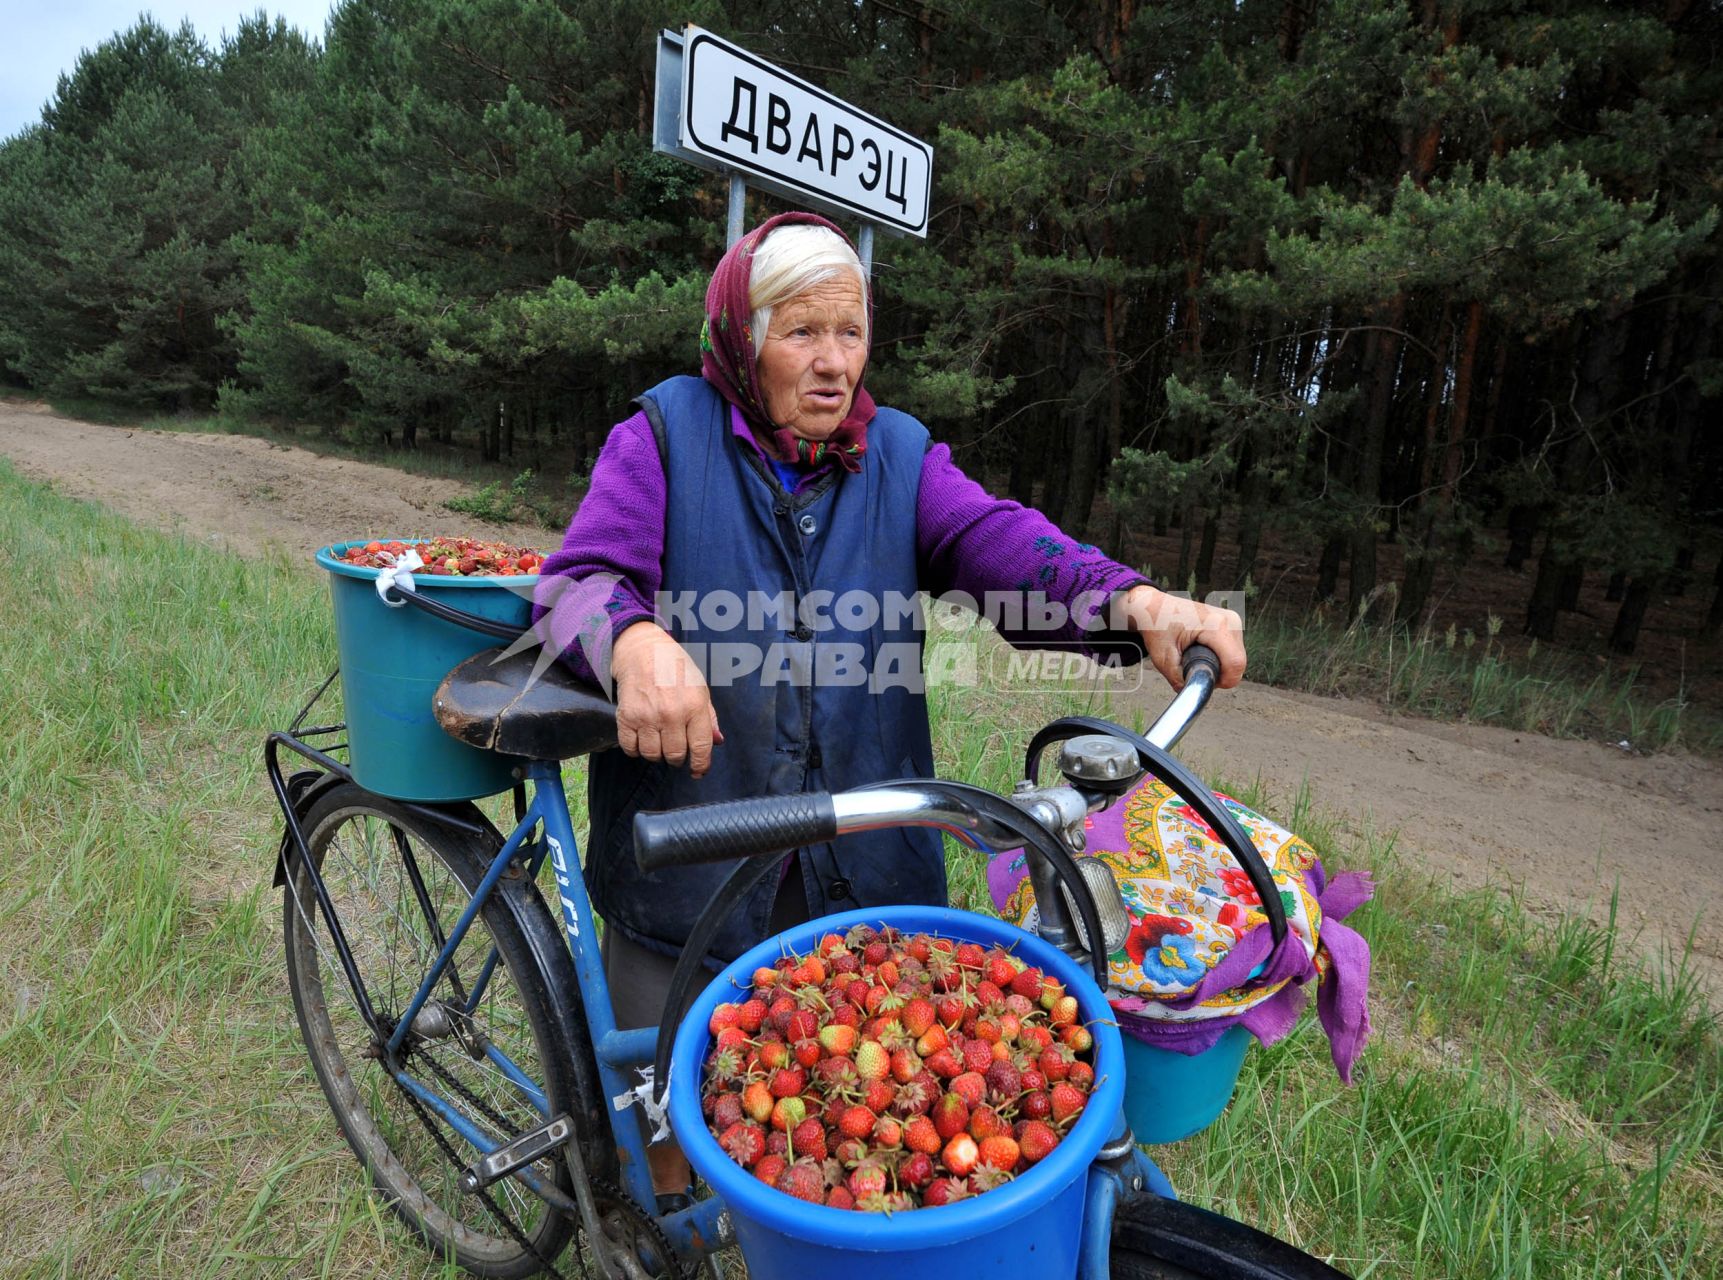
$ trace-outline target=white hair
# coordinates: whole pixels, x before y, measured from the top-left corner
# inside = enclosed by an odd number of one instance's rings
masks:
[[[774,308],[848,271],[853,273],[862,291],[865,326],[868,280],[859,258],[844,238],[829,228],[812,224],[796,223],[776,228],[762,240],[751,261],[749,296],[753,339],[756,356],[761,351]]]

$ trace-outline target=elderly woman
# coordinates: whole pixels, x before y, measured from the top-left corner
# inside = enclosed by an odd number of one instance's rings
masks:
[[[591,761],[588,888],[607,925],[604,949],[620,1026],[658,1023],[675,955],[730,867],[714,865],[645,876],[634,865],[630,841],[633,814],[694,803],[805,790],[835,790],[934,770],[926,703],[917,682],[920,638],[914,617],[888,605],[928,593],[1038,592],[1076,613],[1061,629],[1007,636],[1015,643],[1091,651],[1124,636],[1176,686],[1181,649],[1200,640],[1220,655],[1223,688],[1239,682],[1246,662],[1236,614],[1164,596],[1135,572],[1066,536],[1037,512],[987,495],[913,417],[875,404],[862,385],[872,325],[867,277],[847,239],[824,219],[795,212],[774,217],[736,242],[718,265],[708,290],[701,377],[673,377],[637,398],[637,412],[612,430],[562,547],[540,572],[572,580],[550,609],[551,635],[577,673],[615,683],[619,747]],[[946,886],[940,835],[926,829],[857,834],[786,857],[784,873],[736,910],[716,938],[714,959],[730,958],[771,932],[827,911],[896,903],[944,903]],[[1108,602],[1125,625],[1110,632],[1092,627],[1081,602]],[[878,608],[820,609],[838,598],[878,602]],[[659,1166],[661,1188],[685,1177],[672,1161]]]

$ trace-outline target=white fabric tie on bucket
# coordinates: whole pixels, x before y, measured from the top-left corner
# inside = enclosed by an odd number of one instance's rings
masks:
[[[649,1066],[635,1068],[642,1082],[638,1085],[612,1099],[614,1110],[619,1112],[637,1104],[644,1109],[653,1131],[648,1139],[648,1144],[655,1144],[663,1141],[670,1136],[667,1100],[660,1103],[654,1095],[654,1068]]]
[[[416,585],[411,572],[425,565],[415,550],[410,548],[397,558],[394,564],[382,570],[375,581],[375,587],[384,604],[389,607],[404,607],[405,600],[390,600],[389,595],[390,587],[398,587],[405,592],[416,592]]]

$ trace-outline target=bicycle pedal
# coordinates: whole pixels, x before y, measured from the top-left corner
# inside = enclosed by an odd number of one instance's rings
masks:
[[[571,1119],[565,1113],[521,1135],[487,1155],[462,1173],[460,1181],[463,1190],[471,1194],[488,1187],[570,1142],[575,1137]]]

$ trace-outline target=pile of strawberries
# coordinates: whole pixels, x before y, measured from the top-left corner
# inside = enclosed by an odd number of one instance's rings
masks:
[[[710,1128],[728,1155],[764,1183],[807,1202],[884,1213],[943,1205],[998,1187],[1047,1157],[1080,1117],[1094,1082],[1091,1033],[1079,1020],[1078,1002],[1059,982],[1005,950],[931,935],[858,925],[843,935],[827,934],[809,956],[788,955],[755,971],[746,998],[718,1005],[708,1022],[713,1041],[705,1065],[701,1102]]]
[[[544,557],[534,550],[462,537],[438,537],[414,542],[372,542],[351,546],[341,558],[345,563],[359,567],[381,569],[393,566],[398,558],[410,549],[417,552],[424,564],[416,573],[438,576],[518,576],[536,573]]]

